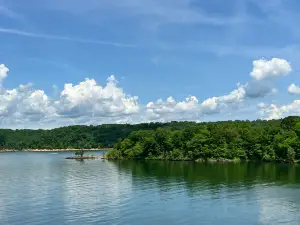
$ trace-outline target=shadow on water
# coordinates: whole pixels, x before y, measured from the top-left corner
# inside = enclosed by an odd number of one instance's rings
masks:
[[[85,160],[83,159],[76,159],[74,160],[81,163],[79,164],[84,164],[85,162]]]
[[[251,188],[257,185],[269,186],[276,185],[276,186],[298,184],[300,183],[300,166],[296,165],[265,163],[236,163],[219,164],[203,163],[181,162],[146,161],[114,161],[113,163],[118,167],[120,171],[124,171],[132,173],[133,179],[136,179],[136,182],[141,181],[153,181],[157,184],[165,187],[168,183],[172,185],[183,182],[190,193],[204,189],[216,190],[224,187],[229,188],[239,188],[237,187]]]

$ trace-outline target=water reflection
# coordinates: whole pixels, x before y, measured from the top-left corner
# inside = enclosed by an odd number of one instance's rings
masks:
[[[258,163],[241,163],[235,164],[231,163],[225,164],[218,164],[182,162],[143,161],[114,161],[113,163],[122,171],[131,171],[132,175],[137,178],[155,179],[158,184],[164,184],[178,182],[184,182],[190,191],[194,191],[193,189],[201,188],[198,184],[199,182],[204,185],[208,185],[214,189],[226,186],[229,188],[244,186],[251,188],[252,186],[257,184],[262,185],[275,185],[296,184],[300,184],[300,166],[298,165]]]
[[[200,164],[187,162],[131,161],[112,161],[94,160],[76,161],[63,159],[70,153],[49,154],[45,153],[15,153],[9,154],[3,153],[0,158],[0,224],[11,224],[16,225],[31,224],[35,225],[42,224],[79,224],[188,224],[277,224],[281,223],[296,224],[300,219],[298,212],[300,208],[300,167],[296,165],[258,164],[251,163],[245,164]]]
[[[131,195],[132,186],[131,181],[131,175],[123,172],[119,173],[117,167],[113,164],[98,160],[94,161],[85,161],[84,163],[80,162],[72,161],[66,164],[63,175],[64,179],[64,204],[66,208],[67,221],[77,221],[80,219],[90,219],[94,217],[97,221],[105,221],[106,217],[113,219],[119,217],[120,211],[120,207]],[[79,162],[81,165],[77,166]]]
[[[167,195],[174,194],[173,188],[186,192],[189,198],[184,200],[190,201],[186,207],[193,208],[194,213],[202,213],[206,214],[206,220],[209,215],[214,215],[211,221],[215,218],[220,218],[224,221],[231,219],[245,224],[244,218],[248,218],[249,224],[275,224],[279,223],[298,224],[300,218],[297,212],[300,210],[300,191],[299,187],[300,179],[300,168],[298,165],[249,163],[245,164],[203,164],[184,162],[168,162],[152,161],[148,162],[120,161],[114,163],[122,170],[131,171],[134,179],[134,185],[141,185],[144,187],[153,189],[158,188],[162,196],[165,196],[164,191]],[[199,202],[205,203],[209,203],[207,208],[203,205],[199,208]],[[219,213],[215,214],[210,211],[212,209]],[[197,211],[197,207],[201,210]]]
[[[16,225],[21,224],[80,224],[106,221],[107,219],[114,220],[118,218],[118,214],[122,204],[131,196],[131,174],[120,172],[115,165],[101,160],[74,161],[65,159],[64,153],[60,153],[56,155],[48,155],[37,153],[17,153],[14,155],[1,155],[6,157],[0,161],[0,170],[3,171],[0,175],[1,184],[0,187],[0,225],[4,221],[8,224]]]

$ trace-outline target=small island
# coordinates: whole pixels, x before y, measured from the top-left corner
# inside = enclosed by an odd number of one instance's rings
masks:
[[[88,156],[84,156],[84,150],[78,150],[75,152],[75,156],[67,157],[65,158],[68,159],[82,160],[87,159],[105,159],[105,156],[98,156],[92,155]]]

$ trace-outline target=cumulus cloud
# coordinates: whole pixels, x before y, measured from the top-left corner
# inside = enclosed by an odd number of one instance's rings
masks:
[[[131,97],[126,95],[121,88],[117,87],[117,82],[114,76],[110,76],[107,80],[107,84],[103,87],[97,84],[97,82],[93,79],[87,79],[77,85],[69,84],[65,84],[64,89],[61,93],[60,98],[55,104],[57,111],[60,115],[72,117],[89,116],[96,116],[103,117],[124,115],[133,114],[139,112],[138,96]]]
[[[32,121],[37,121],[43,118],[48,116],[52,116],[55,114],[55,110],[47,96],[42,90],[34,90],[30,84],[28,85],[21,85],[15,89],[5,90],[0,96],[0,118],[2,121],[8,119],[12,120],[15,119],[16,121],[20,119],[25,122]]]
[[[50,97],[42,90],[37,90],[33,88],[32,84],[20,85],[16,88],[12,89],[8,89],[2,88],[0,95],[0,125],[7,124],[11,125],[21,123],[26,123],[37,122],[41,123],[49,121],[56,121],[63,124],[73,124],[70,120],[81,123],[93,120],[93,118],[102,117],[111,118],[105,120],[106,122],[129,121],[130,116],[138,113],[140,109],[137,96],[132,97],[125,94],[123,90],[117,86],[117,81],[114,76],[110,76],[107,80],[107,84],[103,87],[97,83],[94,79],[88,79],[76,85],[70,84],[65,84],[64,88],[61,92],[59,98],[55,100]],[[9,70],[5,65],[0,64],[0,77],[2,83],[5,79]]]
[[[197,117],[198,111],[199,113],[199,107],[198,100],[195,96],[191,96],[180,102],[176,101],[173,97],[168,97],[166,101],[160,99],[155,102],[149,102],[146,106],[146,120],[153,120],[166,121],[175,119],[176,117],[179,119],[184,119],[182,118],[188,119],[188,117]]]
[[[251,73],[250,74],[254,79],[258,80],[262,80],[269,77],[277,77],[286,75],[292,71],[292,68],[289,62],[284,59],[277,58],[273,58],[270,60],[263,59],[255,60],[253,62],[253,69]]]
[[[246,96],[248,98],[262,98],[277,93],[277,89],[274,86],[274,78],[287,75],[292,71],[291,63],[283,59],[277,58],[273,58],[269,60],[264,59],[254,60],[253,63],[253,68],[250,74],[252,78],[250,81],[245,84]]]
[[[272,82],[268,81],[263,81],[251,80],[245,85],[246,97],[251,98],[263,98],[263,97],[277,93],[277,89],[273,87],[274,85]]]
[[[37,121],[43,118],[48,116],[53,117],[56,113],[56,109],[52,106],[51,101],[48,96],[47,96],[43,90],[34,90],[30,92],[26,92],[27,96],[23,99],[22,104],[19,104],[17,111],[21,113],[22,117],[23,115],[29,117],[30,120]]]
[[[262,118],[270,120],[273,119],[279,119],[285,116],[292,115],[300,115],[300,100],[295,100],[290,104],[279,106],[278,106],[274,104],[267,105],[265,104],[261,105],[260,109],[260,113],[262,117]]]
[[[217,102],[221,104],[224,103],[235,103],[243,101],[245,97],[246,93],[245,87],[239,84],[238,83],[238,88],[232,91],[230,94],[222,96],[217,98]]]
[[[300,94],[300,87],[294,84],[291,84],[288,88],[288,92],[291,94],[295,95],[296,94]]]
[[[290,63],[283,59],[274,58],[270,60],[255,60],[253,63],[253,70],[250,74],[252,78],[244,84],[237,84],[237,87],[226,95],[214,96],[208,98],[201,101],[197,97],[192,95],[180,101],[170,96],[166,100],[160,99],[156,101],[152,101],[144,105],[140,105],[137,96],[131,96],[124,92],[124,90],[118,86],[118,82],[113,75],[108,78],[106,84],[102,85],[98,84],[94,79],[87,78],[83,81],[77,84],[67,83],[61,91],[55,86],[55,92],[50,97],[42,90],[38,90],[34,89],[32,84],[22,85],[12,89],[5,89],[3,86],[4,81],[8,74],[9,70],[4,64],[0,65],[0,125],[10,127],[15,124],[23,124],[34,123],[36,128],[40,126],[35,124],[49,124],[48,127],[53,127],[54,122],[58,126],[80,124],[123,123],[134,123],[156,121],[168,122],[166,121],[180,120],[201,121],[207,116],[214,114],[231,115],[232,112],[242,109],[246,100],[249,101],[254,98],[261,98],[277,92],[271,77],[277,77],[288,74],[292,69]],[[273,104],[269,105],[261,103],[258,107],[262,117],[269,119],[275,119],[289,113],[299,113],[300,100],[297,100],[291,104],[279,107]],[[290,93],[299,93],[300,88],[293,84],[289,88]]]
[[[227,95],[209,98],[200,103],[196,96],[191,96],[187,98],[183,101],[176,101],[173,97],[169,97],[166,101],[160,99],[155,102],[149,102],[146,107],[147,114],[148,118],[158,120],[168,121],[175,120],[197,120],[201,119],[204,115],[208,115],[220,112],[221,110],[240,103],[243,102],[245,95],[245,90],[243,86],[240,86]]]
[[[9,70],[4,64],[0,64],[0,81],[1,81],[7,77],[7,74]]]
[[[166,102],[161,99],[157,100],[154,104],[154,102],[149,102],[147,105],[147,110],[158,114],[163,114],[176,112],[191,111],[198,107],[198,100],[195,96],[191,96],[187,98],[186,97],[185,101],[180,102],[176,102],[176,100],[172,97],[167,98]]]

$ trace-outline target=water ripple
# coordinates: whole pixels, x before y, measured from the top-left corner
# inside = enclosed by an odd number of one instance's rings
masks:
[[[2,153],[0,159],[0,224],[6,225],[75,224],[73,225],[92,224],[206,224],[298,224],[300,206],[299,171],[298,167],[286,168],[287,176],[283,176],[279,166],[268,165],[254,166],[248,165],[210,165],[187,163],[146,162],[111,162],[99,160],[75,161],[69,161],[64,159],[69,153],[48,154],[44,153]]]

